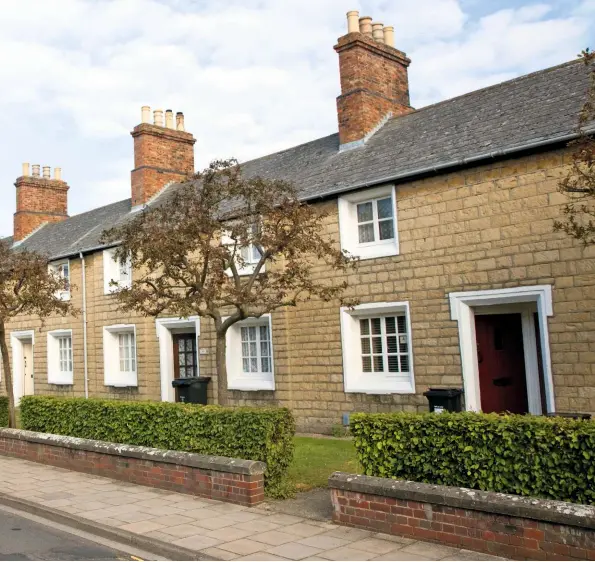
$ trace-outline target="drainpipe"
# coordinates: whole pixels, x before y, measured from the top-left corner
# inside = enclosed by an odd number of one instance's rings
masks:
[[[86,290],[86,272],[84,256],[80,251],[79,256],[81,261],[82,271],[82,303],[83,325],[83,336],[84,358],[84,384],[85,398],[89,398],[88,385],[88,373],[87,350],[87,313]]]

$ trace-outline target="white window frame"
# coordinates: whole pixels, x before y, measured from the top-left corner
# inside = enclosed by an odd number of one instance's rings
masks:
[[[116,387],[138,387],[138,353],[137,349],[138,345],[136,329],[135,325],[123,325],[104,326],[103,332],[104,372],[104,385]],[[119,335],[125,333],[133,333],[135,345],[134,350],[135,370],[125,371],[120,371]]]
[[[74,385],[74,350],[72,332],[71,328],[63,330],[54,330],[47,333],[47,380],[48,384],[63,385]],[[70,338],[71,363],[72,369],[69,371],[62,371],[60,363],[60,352],[59,343],[61,338]]]
[[[129,258],[125,265],[128,273],[127,278],[128,279],[122,280],[122,266],[115,259],[114,255],[117,249],[118,248],[111,248],[103,251],[103,266],[104,288],[104,294],[111,294],[116,292],[122,288],[130,288],[132,281],[132,267]],[[117,285],[111,284],[111,281],[115,281]]]
[[[226,337],[226,358],[228,385],[228,390],[237,390],[250,391],[267,390],[271,391],[275,390],[275,380],[274,347],[273,342],[272,319],[270,313],[257,318],[250,318],[234,324],[227,330]],[[271,361],[271,373],[265,373],[261,372],[255,373],[244,373],[243,369],[242,354],[241,327],[268,325],[270,339]]]
[[[251,242],[246,248],[249,248],[250,261],[245,261],[243,266],[240,266],[238,262],[236,262],[236,266],[239,276],[245,276],[253,274],[256,267],[260,260],[260,258],[254,261],[253,258],[254,246]],[[231,248],[237,243],[230,237],[228,233],[224,233],[222,236],[222,244]],[[230,278],[233,274],[230,267],[225,272]],[[259,271],[264,272],[266,267],[266,263],[265,262]],[[237,251],[241,252],[243,248],[238,246]]]
[[[388,302],[360,304],[352,308],[344,307],[340,309],[344,384],[344,392],[349,393],[382,394],[415,394],[415,385],[412,344],[412,334],[409,301],[401,302]],[[384,373],[364,372],[362,365],[360,319],[394,315],[405,314],[408,340],[409,373]]]
[[[383,186],[347,194],[338,198],[338,206],[340,243],[342,249],[361,259],[369,259],[399,255],[399,242],[397,209],[396,190],[393,184]],[[394,238],[387,240],[381,240],[377,239],[373,242],[359,243],[359,237],[357,210],[357,205],[368,202],[375,202],[380,199],[384,199],[390,196],[392,200],[393,222]],[[374,204],[374,222],[375,236],[378,237],[378,222],[376,214],[376,204]]]
[[[61,273],[61,268],[66,264],[68,268],[68,275],[67,279],[68,283],[68,289],[66,290],[58,291],[55,296],[61,300],[70,300],[71,296],[71,290],[70,292],[71,282],[71,265],[69,259],[66,259],[54,262],[49,264],[49,271],[60,278],[65,278]]]

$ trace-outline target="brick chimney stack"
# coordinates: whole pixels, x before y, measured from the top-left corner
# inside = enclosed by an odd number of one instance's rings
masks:
[[[21,176],[15,181],[16,193],[16,212],[14,216],[14,223],[13,238],[14,242],[19,242],[44,223],[62,221],[68,217],[67,202],[67,194],[69,187],[61,178],[61,168],[55,168],[52,180],[49,166],[43,166],[43,176],[40,175],[40,165],[32,165],[32,174],[28,163],[24,163]]]
[[[358,146],[362,143],[391,116],[401,115],[414,111],[410,106],[407,69],[411,61],[404,53],[394,48],[394,28],[375,22],[369,17],[360,17],[357,11],[347,12],[348,33],[340,38],[334,48],[339,56],[341,94],[337,100],[340,145],[342,150]]]
[[[150,123],[151,107],[143,106],[141,110],[142,119],[140,124],[135,127],[131,134],[134,139],[134,168],[131,173],[132,195],[132,207],[145,204],[167,184],[172,181],[181,181],[194,172],[194,145],[196,141],[193,135],[184,131],[184,117],[182,113],[176,113],[175,126],[172,110],[165,110],[165,122],[163,110],[158,109],[153,112],[153,123]]]

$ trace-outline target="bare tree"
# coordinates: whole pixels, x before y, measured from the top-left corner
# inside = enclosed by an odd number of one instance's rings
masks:
[[[63,315],[73,311],[70,302],[61,300],[60,293],[67,288],[67,281],[49,271],[47,259],[39,254],[19,249],[13,249],[5,240],[0,240],[0,346],[4,375],[5,387],[9,403],[9,427],[16,427],[13,380],[6,338],[6,325],[9,320],[17,316],[26,314],[35,315],[42,320],[55,313]]]
[[[325,301],[336,299],[345,302],[346,281],[335,279],[355,264],[325,232],[326,213],[299,201],[295,187],[284,181],[243,177],[241,167],[233,160],[217,161],[172,192],[163,203],[142,212],[129,223],[104,233],[104,242],[118,244],[115,256],[118,260],[130,260],[134,273],[132,285],[117,292],[120,308],[155,317],[165,312],[178,317],[198,316],[213,319],[216,335],[216,361],[219,404],[227,402],[226,332],[234,324],[247,318],[258,318],[277,309],[315,298]],[[324,263],[328,273],[323,276],[315,272]]]
[[[555,230],[564,232],[586,245],[595,243],[595,106],[595,54],[588,49],[581,54],[590,74],[590,81],[587,99],[579,115],[579,135],[578,139],[569,144],[574,147],[571,166],[568,173],[559,184],[560,191],[568,196],[568,201],[562,209],[564,220],[554,222]]]

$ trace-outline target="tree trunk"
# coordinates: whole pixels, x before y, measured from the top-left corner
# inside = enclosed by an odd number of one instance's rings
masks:
[[[5,381],[5,387],[8,398],[9,414],[9,427],[16,428],[16,420],[14,395],[12,375],[8,351],[8,347],[6,343],[6,337],[4,321],[0,319],[0,353],[2,357],[4,379]]]
[[[226,336],[224,332],[223,334],[217,334],[216,343],[216,362],[217,378],[218,400],[218,405],[226,405],[228,392],[227,385],[226,353]]]

